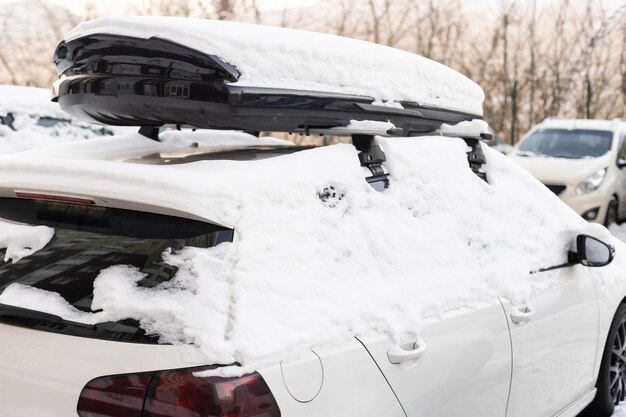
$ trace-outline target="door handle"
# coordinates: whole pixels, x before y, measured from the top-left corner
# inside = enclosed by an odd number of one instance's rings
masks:
[[[416,342],[412,343],[407,346],[407,344],[399,345],[395,345],[391,347],[387,354],[389,361],[393,364],[399,364],[406,361],[415,360],[421,357],[427,349],[427,345],[422,339],[418,337]]]
[[[518,307],[512,307],[510,315],[512,323],[519,324],[529,322],[534,314],[534,312],[530,306],[527,305],[523,305]]]

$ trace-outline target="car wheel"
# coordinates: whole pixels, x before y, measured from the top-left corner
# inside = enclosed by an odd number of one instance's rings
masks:
[[[608,417],[612,415],[615,406],[625,399],[626,395],[626,304],[621,304],[616,313],[609,332],[605,346],[602,360],[596,385],[597,391],[596,396],[592,403],[578,416],[581,417]]]
[[[605,220],[605,226],[609,227],[609,225],[614,223],[618,223],[618,202],[617,200],[614,196],[609,203],[608,205],[607,212]]]

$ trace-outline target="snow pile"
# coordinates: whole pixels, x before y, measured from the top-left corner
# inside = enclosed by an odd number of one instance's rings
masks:
[[[68,115],[63,111],[57,103],[52,102],[52,94],[49,89],[8,85],[0,85],[0,115],[4,116],[8,113],[14,112],[65,119],[68,119]]]
[[[12,115],[14,119],[12,123],[13,130],[4,124],[0,124],[0,154],[6,154],[96,137],[103,134],[102,127],[73,119],[61,109],[59,105],[51,101],[51,94],[49,90],[40,88],[4,85],[0,85],[0,116]],[[42,118],[55,120],[47,120],[41,125]]]
[[[33,309],[60,316],[67,320],[88,323],[94,318],[92,314],[83,312],[77,309],[70,304],[57,293],[19,284],[12,284],[5,289],[0,295],[0,303],[18,306],[28,306]]]
[[[0,126],[0,136],[0,154],[7,154],[25,151],[38,148],[53,146],[60,144],[68,143],[100,136],[97,132],[91,129],[74,125],[68,122],[64,122],[52,127],[46,127],[37,125],[38,116],[32,116],[18,113],[14,113],[16,120],[21,122],[17,131],[10,130],[5,126]]]
[[[253,135],[237,131],[209,130],[182,131],[172,130],[161,132],[158,139],[165,144],[171,146],[180,147],[184,147],[192,145],[199,147],[225,147],[279,145],[284,145],[291,146],[295,144],[287,140],[267,136],[261,137],[257,137]]]
[[[195,344],[207,363],[242,363],[246,369],[255,369],[300,355],[312,348],[375,332],[387,333],[394,341],[418,333],[422,324],[457,310],[475,309],[495,302],[500,295],[521,303],[532,290],[559,284],[557,270],[529,277],[529,271],[564,263],[570,242],[587,224],[545,187],[504,156],[485,147],[489,185],[473,174],[467,165],[467,146],[463,140],[444,137],[378,139],[387,157],[392,186],[383,192],[375,192],[364,180],[355,149],[349,145],[337,145],[254,162],[214,161],[195,162],[184,166],[151,166],[95,161],[65,160],[0,158],[0,185],[20,181],[58,187],[79,175],[83,185],[102,194],[131,195],[139,201],[158,189],[163,196],[182,199],[188,208],[219,223],[236,227],[235,241],[207,249],[188,248],[176,253],[164,252],[164,261],[179,268],[174,280],[149,289],[135,286],[142,276],[136,268],[120,265],[103,270],[94,283],[93,309],[103,310],[80,320],[94,322],[132,317],[140,320],[142,327],[161,336],[163,342]],[[24,307],[44,305],[39,299],[12,285],[4,303],[16,300]],[[625,267],[619,247],[615,262],[602,270],[607,283]],[[57,303],[54,313],[75,318],[72,311]],[[592,269],[578,267],[583,275]]]
[[[452,125],[443,123],[441,126],[440,131],[443,136],[460,137],[479,137],[483,134],[488,134],[490,133],[488,124],[484,120],[478,119],[474,119],[470,121],[465,121]]]
[[[210,130],[184,131],[170,130],[159,133],[159,141],[152,140],[136,132],[120,135],[97,138],[86,141],[68,143],[31,150],[22,155],[30,158],[40,156],[79,159],[97,159],[124,160],[141,157],[151,153],[165,153],[185,150],[194,151],[202,151],[208,148],[257,146],[293,146],[293,142],[271,137],[258,137],[245,133],[234,131],[218,131]]]
[[[623,223],[620,225],[614,223],[610,225],[609,226],[609,231],[618,239],[623,242],[626,242],[626,223]]]
[[[331,35],[292,29],[233,22],[173,17],[121,17],[94,20],[80,24],[65,37],[67,41],[88,35],[105,33],[144,38],[154,37],[172,41],[211,55],[216,55],[239,70],[242,75],[234,85],[334,92],[369,96],[380,102],[412,101],[425,105],[462,110],[473,114],[482,115],[483,91],[477,84],[448,67],[423,57],[405,51],[363,41]]]
[[[0,220],[0,249],[6,249],[4,259],[5,262],[11,261],[13,264],[24,258],[40,250],[51,240],[54,235],[54,229],[44,226],[32,226],[8,222]]]

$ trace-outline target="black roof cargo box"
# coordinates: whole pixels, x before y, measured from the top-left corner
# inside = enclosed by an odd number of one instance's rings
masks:
[[[60,79],[55,83],[54,94],[63,109],[74,116],[98,123],[128,126],[156,126],[174,124],[205,128],[257,131],[314,132],[318,130],[346,126],[353,120],[367,120],[393,123],[397,134],[409,135],[435,131],[443,122],[453,124],[482,116],[466,109],[451,109],[399,99],[391,106],[377,99],[374,95],[337,92],[337,88],[330,88],[326,91],[258,85],[242,85],[242,75],[246,70],[245,65],[228,63],[224,58],[157,36],[132,36],[121,34],[119,28],[110,30],[118,22],[105,19],[80,30],[81,25],[64,41],[57,46],[54,59]],[[262,26],[227,23],[248,29],[277,31],[277,28],[266,29]],[[209,27],[225,23],[199,22],[194,19],[177,19],[191,21]],[[307,33],[308,37],[326,39],[329,35]]]

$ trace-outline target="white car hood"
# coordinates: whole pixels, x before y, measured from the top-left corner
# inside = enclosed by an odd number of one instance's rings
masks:
[[[537,156],[523,156],[513,153],[509,156],[534,176],[542,182],[550,184],[569,184],[574,185],[579,183],[592,174],[600,169],[607,167],[610,161],[610,152],[600,157],[576,159],[560,158]]]

